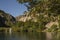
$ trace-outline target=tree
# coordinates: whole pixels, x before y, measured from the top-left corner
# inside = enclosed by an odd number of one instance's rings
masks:
[[[24,3],[27,8],[30,9],[31,12],[36,12],[36,11],[40,13],[42,12],[47,14],[47,13],[55,16],[56,15],[60,13],[60,0],[18,0],[19,3]],[[28,3],[28,5],[25,4]]]

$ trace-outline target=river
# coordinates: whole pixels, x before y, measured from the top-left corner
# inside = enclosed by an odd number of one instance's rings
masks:
[[[0,32],[0,40],[60,40],[60,32],[39,32],[41,33],[33,32],[18,32],[8,33]]]

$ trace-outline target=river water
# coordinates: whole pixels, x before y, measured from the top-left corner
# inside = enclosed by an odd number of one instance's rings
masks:
[[[39,32],[41,33],[33,32],[18,32],[8,33],[0,32],[0,40],[60,40],[60,32]]]

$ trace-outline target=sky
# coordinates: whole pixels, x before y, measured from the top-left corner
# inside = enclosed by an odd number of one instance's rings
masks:
[[[0,10],[6,11],[5,12],[10,14],[15,17],[23,14],[25,10],[26,12],[27,8],[23,5],[25,4],[20,4],[16,1],[18,0],[0,0]]]

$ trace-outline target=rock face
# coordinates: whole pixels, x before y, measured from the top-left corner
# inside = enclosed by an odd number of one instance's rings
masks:
[[[59,28],[59,26],[58,21],[54,21],[56,22],[51,22],[47,23],[45,27],[50,28],[53,26],[51,25],[57,25],[57,28]]]
[[[16,22],[15,18],[11,15],[7,13],[3,12],[5,11],[0,10],[0,27],[10,27],[12,25]]]
[[[36,16],[39,16],[39,14],[34,14],[36,15],[33,14],[29,14],[31,13],[28,12],[24,13],[24,14],[17,17],[16,18],[17,21],[20,21],[25,22],[30,20],[36,22],[37,22],[37,20]]]

